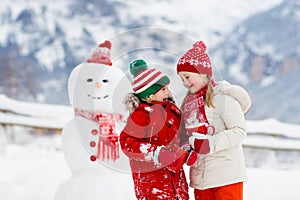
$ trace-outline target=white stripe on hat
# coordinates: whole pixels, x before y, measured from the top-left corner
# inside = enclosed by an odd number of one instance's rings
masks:
[[[149,73],[150,70],[152,72],[150,73],[155,73],[160,72],[156,69],[152,68],[153,69],[148,69],[144,70],[140,73],[135,76],[134,79],[136,80],[143,76],[144,74]]]
[[[157,77],[159,74],[163,74],[158,70],[154,69],[148,69],[150,70],[145,70],[139,74],[137,75],[139,76],[134,77],[133,84],[133,88],[137,88],[140,87],[140,86],[148,81],[156,75]],[[139,81],[135,83],[135,81],[139,79],[140,78],[143,77],[143,78]],[[142,76],[146,76],[144,77]]]
[[[159,75],[154,79],[147,84],[143,87],[139,89],[136,91],[134,92],[136,93],[140,93],[144,91],[150,87],[152,85],[165,76],[162,74],[161,74]],[[135,88],[139,86],[140,85],[142,84],[140,82],[139,85],[135,84],[134,87]],[[145,82],[144,80],[143,83]],[[151,79],[151,76],[150,77]]]
[[[134,79],[132,83],[132,85],[134,85],[140,82],[144,79],[148,77],[146,76],[152,76],[154,78],[156,74],[152,75],[151,74],[155,72],[155,69],[149,69],[151,70],[146,70],[141,72],[141,74],[138,74],[139,76],[134,77]],[[162,73],[158,71],[157,71],[156,73]]]

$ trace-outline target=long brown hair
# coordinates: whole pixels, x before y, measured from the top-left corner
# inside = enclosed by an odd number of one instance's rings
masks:
[[[214,94],[212,82],[211,77],[208,77],[208,87],[205,97],[205,105],[206,105],[211,108],[215,108],[215,106],[213,104],[213,98]]]
[[[207,86],[208,86],[205,96],[205,105],[206,105],[211,108],[215,108],[215,106],[213,104],[213,96],[214,94],[213,87],[211,79],[211,77],[207,76],[208,78],[208,82]],[[189,90],[183,100],[180,108],[183,113],[184,111],[184,107],[187,96],[190,94]]]

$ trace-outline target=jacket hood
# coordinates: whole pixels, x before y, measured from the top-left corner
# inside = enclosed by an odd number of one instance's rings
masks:
[[[249,94],[245,89],[240,86],[231,84],[229,82],[225,81],[219,81],[214,89],[214,93],[215,95],[220,94],[228,95],[232,97],[238,101],[241,106],[242,110],[244,114],[248,112],[252,104],[252,102],[251,98]]]

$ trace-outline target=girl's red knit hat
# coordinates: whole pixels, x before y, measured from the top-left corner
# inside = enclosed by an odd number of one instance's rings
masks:
[[[212,74],[212,67],[210,59],[207,53],[206,52],[207,47],[203,41],[198,41],[194,43],[192,48],[190,49],[178,60],[177,65],[177,73],[182,72],[180,71],[192,72],[202,74],[206,74],[210,76],[211,78]]]

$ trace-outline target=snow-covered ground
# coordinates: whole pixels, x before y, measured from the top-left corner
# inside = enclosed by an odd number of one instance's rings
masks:
[[[65,180],[71,176],[68,166],[65,161],[61,150],[60,135],[52,136],[38,136],[31,142],[25,145],[8,144],[6,148],[6,153],[0,157],[0,200],[52,200],[59,185]],[[300,192],[298,188],[300,184],[300,166],[296,169],[290,170],[282,170],[274,168],[248,168],[248,182],[245,183],[245,200],[284,200],[282,199],[297,200],[300,196]],[[122,185],[122,180],[113,180],[107,179],[107,184],[120,185],[120,190],[125,187],[132,187]],[[131,200],[132,193],[122,199],[126,200]],[[92,186],[82,185],[81,190],[85,189]],[[121,173],[113,170],[112,173]],[[131,179],[130,173],[127,179]],[[106,199],[111,199],[108,195]],[[190,191],[192,197],[192,188]]]
[[[37,125],[37,127],[60,128],[73,116],[71,107],[26,103],[13,100],[1,95],[0,102],[0,200],[53,200],[56,192],[59,187],[63,182],[71,177],[71,172],[64,157],[62,149],[62,142],[60,134],[41,135],[35,133],[31,133],[20,125]],[[247,121],[249,133],[244,143],[246,158],[248,165],[248,180],[245,184],[245,200],[280,200],[284,199],[297,200],[300,198],[300,191],[298,187],[300,184],[300,126],[291,124],[282,123],[272,119],[268,119],[257,121]],[[118,180],[109,178],[108,174],[103,174],[103,179],[101,182],[119,189],[115,192],[125,193],[128,191],[128,187],[132,187],[131,180],[131,174],[128,172],[122,172],[111,169],[111,173],[117,174],[123,173]],[[91,187],[101,188],[101,185],[82,185],[79,190],[86,191]],[[127,195],[122,198],[125,200],[130,200],[133,196],[133,188]],[[14,132],[14,139],[6,137],[8,133],[7,130]],[[5,128],[4,124],[17,124],[9,129]],[[190,189],[191,199],[193,199],[192,189]],[[112,199],[108,194],[106,199]],[[52,127],[54,122],[57,127]],[[188,174],[187,166],[186,170]]]

